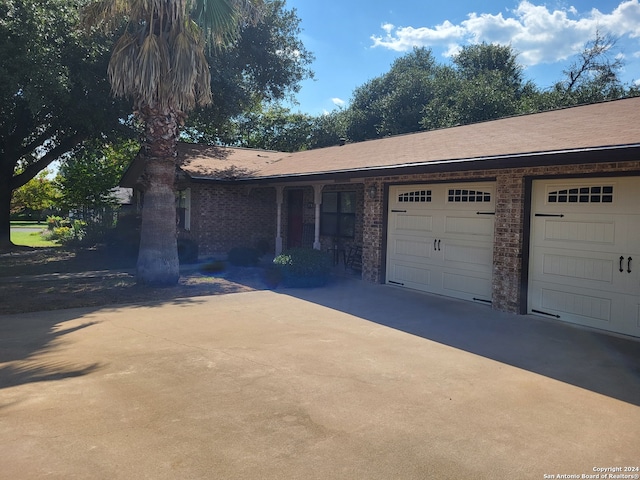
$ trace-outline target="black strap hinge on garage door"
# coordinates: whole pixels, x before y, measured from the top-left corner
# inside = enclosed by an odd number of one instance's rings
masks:
[[[479,302],[487,303],[488,304],[492,304],[492,301],[490,300],[483,299],[474,297],[473,300]]]
[[[532,309],[531,311],[534,313],[536,313],[552,317],[557,318],[561,318],[559,315],[553,314],[546,312],[538,310]]]
[[[495,215],[495,212],[476,212],[477,215]]]
[[[538,217],[559,217],[561,218],[565,216],[562,214],[552,214],[536,213],[535,216]]]
[[[404,283],[392,281],[390,280],[388,280],[388,283],[396,285],[404,286]]]
[[[405,213],[408,211],[404,210],[398,210],[392,209],[391,212],[394,213]]]

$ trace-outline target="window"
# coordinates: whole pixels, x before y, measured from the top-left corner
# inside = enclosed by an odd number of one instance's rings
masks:
[[[570,188],[553,191],[548,193],[548,203],[613,203],[613,186],[592,186],[590,187],[582,187]]]
[[[321,212],[321,235],[339,237],[353,238],[355,235],[355,222],[356,196],[355,192],[323,192]]]
[[[491,194],[487,192],[463,189],[448,189],[448,202],[459,203],[472,203],[470,202],[482,203],[491,202]]]
[[[177,225],[179,229],[190,230],[190,189],[186,189],[182,190],[178,190],[176,194],[176,213]]]
[[[418,191],[414,191],[400,194],[398,197],[398,202],[402,203],[405,202],[415,202],[424,203],[431,202],[432,198],[431,196],[432,194],[431,190],[422,190]]]

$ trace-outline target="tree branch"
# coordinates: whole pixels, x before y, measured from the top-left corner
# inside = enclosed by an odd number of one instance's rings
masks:
[[[85,134],[78,133],[66,138],[58,145],[43,156],[36,162],[27,166],[23,172],[15,176],[11,180],[11,190],[14,190],[24,185],[52,162],[57,159],[87,138]]]

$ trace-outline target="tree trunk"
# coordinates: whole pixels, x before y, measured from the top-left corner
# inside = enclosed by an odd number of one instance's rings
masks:
[[[137,267],[137,282],[143,284],[157,286],[171,286],[177,284],[179,277],[179,262],[178,258],[175,199],[175,175],[177,151],[178,115],[169,109],[162,111],[156,108],[145,107],[139,112],[145,123],[145,136],[143,150],[145,165],[144,182],[145,186],[142,213],[141,239]]]
[[[11,186],[11,177],[2,173],[0,176],[0,251],[7,251],[13,248],[14,246],[10,239],[10,214],[12,193]]]

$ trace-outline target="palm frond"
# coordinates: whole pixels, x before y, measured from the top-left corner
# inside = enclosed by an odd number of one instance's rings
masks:
[[[263,14],[262,8],[264,0],[190,0],[188,6],[191,18],[202,31],[204,40],[210,45],[219,46],[235,40],[242,26],[248,23],[254,24],[259,21]]]
[[[134,94],[136,87],[136,69],[139,50],[135,37],[129,33],[125,32],[116,43],[109,63],[107,72],[112,88],[113,95],[122,97]]]
[[[86,28],[91,28],[96,27],[106,32],[110,32],[116,29],[124,16],[127,16],[127,9],[128,5],[120,0],[96,0],[89,3],[82,8],[80,14],[81,24]]]
[[[172,42],[171,78],[170,82],[175,96],[174,100],[176,104],[185,107],[180,110],[187,110],[195,107],[195,85],[197,73],[196,58],[197,43],[184,32],[180,32],[175,37]]]
[[[204,106],[212,103],[212,94],[210,86],[211,82],[211,74],[208,62],[204,53],[204,48],[201,46],[196,52],[196,80],[195,82],[196,98],[198,105]]]
[[[196,104],[205,105],[211,102],[210,73],[204,50],[206,45],[224,46],[235,40],[243,26],[256,23],[263,15],[264,0],[92,0],[83,10],[84,23],[92,27],[101,27],[108,31],[115,31],[126,22],[125,33],[116,43],[108,69],[108,73],[114,96],[132,96],[136,105],[147,104],[174,108],[182,112],[192,109]]]
[[[150,34],[145,37],[138,54],[137,63],[136,94],[146,103],[153,104],[157,103],[166,104],[168,100],[162,84],[163,80],[167,77],[169,69],[169,50],[166,37],[161,36],[154,34]]]

